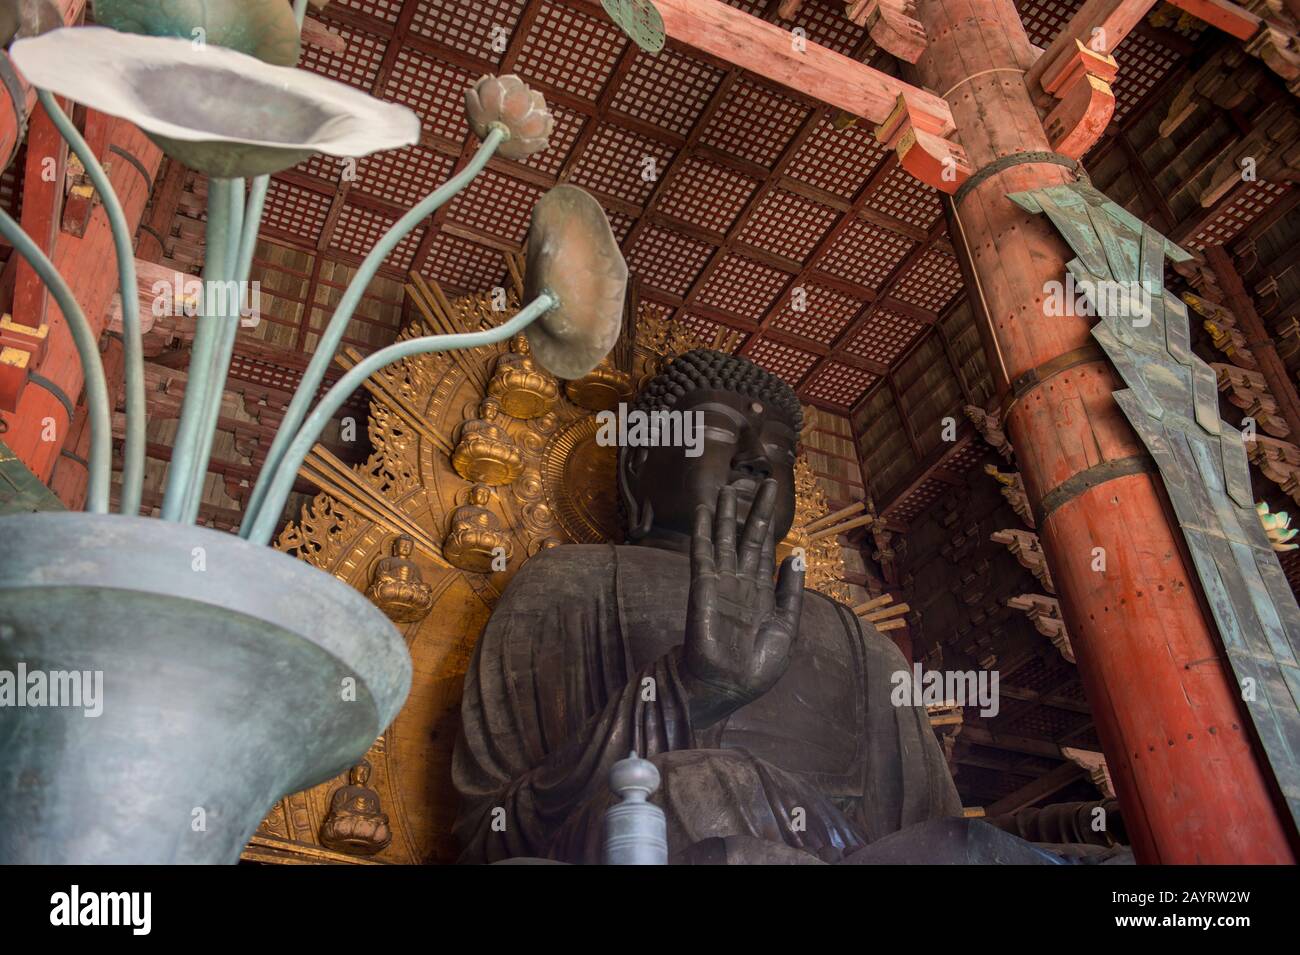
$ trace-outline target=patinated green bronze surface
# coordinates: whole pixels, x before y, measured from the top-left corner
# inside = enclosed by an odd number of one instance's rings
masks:
[[[44,513],[0,518],[0,694],[8,693],[0,726],[0,863],[233,863],[274,799],[328,779],[355,763],[394,717],[409,689],[412,668],[401,636],[385,616],[357,592],[300,561],[225,533],[153,519],[73,513]]]

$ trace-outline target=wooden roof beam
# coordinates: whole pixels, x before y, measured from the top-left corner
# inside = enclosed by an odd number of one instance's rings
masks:
[[[887,121],[901,95],[906,100],[915,126],[928,134],[943,137],[955,132],[950,109],[944,99],[802,37],[794,37],[791,31],[734,8],[719,0],[655,0],[668,36],[789,88],[877,124]]]

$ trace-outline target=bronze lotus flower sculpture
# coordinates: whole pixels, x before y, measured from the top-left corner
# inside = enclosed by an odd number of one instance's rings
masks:
[[[465,98],[468,122],[479,139],[485,139],[494,124],[502,124],[510,131],[509,139],[501,145],[498,151],[505,158],[519,160],[546,148],[554,124],[553,117],[546,105],[542,93],[529,90],[519,77],[511,74],[500,77],[485,75],[466,91]]]
[[[93,7],[96,24],[123,32],[156,36],[172,36],[236,50],[276,65],[292,66],[297,63],[300,51],[299,31],[291,6],[283,0],[149,0],[94,0]]]
[[[101,27],[64,28],[13,44],[11,58],[31,84],[139,125],[170,157],[213,177],[230,178],[259,176],[291,167],[317,153],[353,158],[418,142],[420,128],[418,116],[404,106],[383,102],[351,87],[303,69],[272,65],[231,49],[208,44],[197,47],[188,39],[121,33]]]
[[[577,186],[562,184],[551,189],[535,205],[528,235],[525,298],[530,300],[545,290],[555,295],[560,301],[525,332],[536,358],[549,371],[563,379],[579,379],[588,373],[610,352],[620,333],[628,270],[604,212],[596,200]]]
[[[113,668],[112,704],[94,721],[67,707],[24,708],[0,764],[0,862],[233,862],[276,795],[305,789],[354,764],[398,711],[410,687],[411,666],[404,640],[384,614],[354,589],[268,545],[306,455],[345,400],[379,369],[412,355],[494,345],[527,331],[539,362],[564,377],[578,377],[602,360],[619,335],[627,270],[603,211],[582,189],[559,185],[537,204],[529,237],[528,302],[499,326],[399,340],[364,357],[318,398],[325,372],[368,285],[400,241],[471,183],[497,151],[517,159],[544,147],[552,123],[543,101],[513,77],[488,77],[466,99],[483,142],[464,167],[401,216],[367,253],[321,333],[246,504],[240,538],[195,526],[238,326],[237,303],[205,297],[194,338],[184,398],[159,520],[140,518],[145,414],[142,332],[136,295],[122,296],[127,418],[119,515],[110,515],[111,405],[95,332],[63,276],[16,220],[0,207],[0,234],[37,272],[63,313],[83,364],[91,438],[87,513],[0,515],[0,662],[39,658],[61,668]],[[15,42],[11,56],[94,183],[112,227],[121,291],[137,287],[131,229],[100,160],[53,97],[56,93],[141,126],[172,158],[208,174],[204,280],[244,284],[250,275],[269,174],[316,152],[351,157],[417,142],[420,124],[413,113],[307,71],[268,63],[217,44],[83,26]],[[223,6],[215,0],[122,1],[97,10],[142,11],[179,33],[197,15]],[[190,827],[195,805],[210,811],[203,834]],[[355,699],[339,698],[340,676],[355,681]],[[19,799],[36,779],[49,799]],[[194,573],[195,544],[206,554],[203,574]],[[242,766],[241,772],[211,773],[211,766]]]

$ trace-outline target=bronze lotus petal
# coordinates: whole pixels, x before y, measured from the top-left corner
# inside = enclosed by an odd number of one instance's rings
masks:
[[[472,129],[480,139],[486,138],[492,126],[499,123],[508,129],[510,137],[498,147],[499,154],[508,159],[520,160],[547,147],[554,121],[541,93],[533,91],[517,76],[511,74],[499,77],[488,75],[481,77],[465,94],[467,117]]]
[[[527,243],[526,299],[530,301],[543,291],[550,291],[560,302],[527,328],[526,335],[536,358],[549,372],[563,379],[577,379],[587,374],[607,355],[617,340],[621,329],[628,270],[604,212],[595,198],[576,186],[561,183],[546,193],[534,207]]]
[[[317,153],[343,157],[357,157],[418,142],[420,119],[406,107],[380,101],[350,86],[306,70],[268,64],[259,59],[210,43],[197,50],[188,39],[122,33],[102,27],[64,28],[14,43],[10,53],[15,64],[31,84],[140,126],[172,159],[217,178],[250,177],[286,169]]]

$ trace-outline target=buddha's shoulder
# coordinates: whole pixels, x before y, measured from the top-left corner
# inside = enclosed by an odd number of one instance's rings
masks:
[[[612,576],[614,564],[613,549],[608,545],[592,545],[576,544],[557,546],[541,550],[526,560],[511,582],[508,589],[517,593],[524,590],[545,592],[587,589],[602,576]]]

